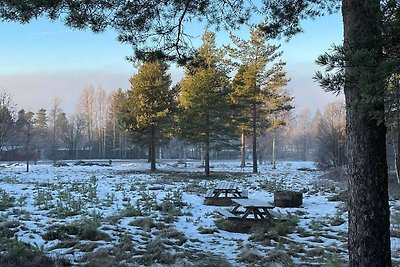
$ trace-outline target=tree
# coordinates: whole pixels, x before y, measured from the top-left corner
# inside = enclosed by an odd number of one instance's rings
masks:
[[[203,36],[203,43],[194,59],[186,65],[186,69],[185,76],[180,83],[179,104],[181,108],[181,112],[179,116],[180,132],[180,136],[192,143],[199,143],[203,145],[205,168],[205,172],[206,176],[210,176],[210,149],[225,146],[229,144],[232,137],[232,128],[228,125],[231,119],[230,106],[228,96],[229,90],[226,72],[221,63],[222,59],[221,51],[216,48],[214,33],[209,32],[205,32]]]
[[[343,1],[344,43],[343,47],[335,47],[334,54],[326,54],[319,58],[319,63],[325,65],[328,72],[325,76],[317,74],[320,83],[328,90],[339,91],[343,89],[346,99],[346,140],[349,178],[349,246],[350,265],[391,266],[389,207],[388,198],[388,178],[386,156],[385,93],[385,81],[392,72],[390,65],[385,59],[384,50],[385,44],[390,38],[384,36],[385,30],[383,12],[387,4],[396,3],[395,1],[382,2],[382,7],[380,1]]]
[[[299,139],[298,138],[301,155],[300,159],[304,161],[308,159],[309,152],[311,144],[312,135],[309,133],[313,130],[310,127],[311,121],[310,123],[311,117],[309,108],[304,108],[300,113],[298,119],[298,127],[297,131]]]
[[[380,72],[383,61],[382,52],[382,13],[380,9],[380,1],[356,1],[343,1],[344,39],[344,48],[350,64],[346,67],[344,91],[346,98],[346,105],[350,107],[346,111],[346,133],[348,144],[349,178],[349,249],[351,266],[391,266],[389,219],[388,180],[386,157],[386,130],[384,114],[384,80]]]
[[[106,132],[107,110],[108,110],[107,95],[104,89],[100,87],[99,86],[96,92],[95,111],[95,125],[97,137],[98,157],[103,158],[105,158],[105,149],[106,139],[105,141]]]
[[[60,112],[57,115],[55,122],[56,130],[56,138],[58,139],[57,143],[60,145],[63,150],[67,150],[71,152],[73,148],[73,143],[70,124],[67,117],[65,112],[63,112],[60,108]]]
[[[400,185],[400,107],[400,82],[399,73],[391,76],[388,81],[387,91],[386,96],[386,113],[387,123],[389,130],[388,136],[391,141],[393,149],[394,155],[394,164],[396,176],[398,182]]]
[[[35,156],[35,161],[39,157],[43,156],[46,146],[48,143],[49,134],[48,130],[48,118],[46,113],[46,109],[42,109],[37,110],[39,111],[36,114],[36,119],[34,120],[35,128],[35,139],[34,146],[36,147]]]
[[[316,163],[322,168],[327,168],[343,166],[345,163],[345,107],[343,101],[337,101],[327,105],[324,110],[323,114],[317,115],[317,131],[316,136],[317,142],[316,153]]]
[[[0,95],[0,159],[2,159],[1,155],[4,149],[4,148],[8,143],[11,137],[12,130],[14,123],[13,117],[14,113],[14,105],[12,102],[11,96],[5,92],[1,92]]]
[[[166,137],[167,132],[172,116],[171,110],[173,97],[170,88],[171,82],[171,78],[167,71],[168,67],[167,64],[159,60],[152,61],[143,63],[140,67],[137,74],[130,79],[131,89],[127,91],[124,103],[121,107],[121,118],[125,125],[126,129],[137,135],[134,136],[143,140],[148,145],[149,151],[149,157],[152,171],[156,171],[156,146],[162,139]]]
[[[146,44],[146,40],[135,39],[137,33],[154,35],[158,37],[154,41],[165,41],[160,43],[178,49],[183,45],[181,40],[184,23],[189,22],[194,18],[205,19],[208,24],[233,28],[250,19],[250,14],[264,14],[269,20],[263,29],[273,37],[279,34],[292,35],[301,31],[300,23],[303,18],[320,16],[338,10],[341,3],[344,27],[344,48],[345,54],[344,91],[346,98],[346,127],[349,180],[349,258],[350,266],[391,266],[387,170],[385,145],[386,141],[386,131],[384,113],[384,99],[385,79],[382,49],[383,45],[382,30],[386,30],[382,23],[381,1],[377,0],[278,0],[264,1],[258,5],[245,5],[249,2],[232,0],[216,1],[177,1],[142,4],[142,1],[104,1],[100,4],[96,1],[87,1],[80,6],[75,0],[37,1],[19,1],[5,0],[0,3],[0,16],[4,19],[26,22],[41,15],[46,15],[53,19],[62,15],[68,25],[82,28],[90,26],[95,30],[101,30],[109,25],[107,19],[117,24],[117,28],[128,33],[122,40],[134,43]],[[398,3],[389,0],[382,3]],[[163,20],[169,16],[171,20]]]
[[[112,27],[119,33],[118,41],[132,45],[135,52],[135,57],[144,60],[148,59],[146,55],[154,53],[158,54],[173,53],[173,57],[183,58],[190,57],[192,52],[191,45],[192,36],[185,31],[185,26],[195,20],[201,22],[205,21],[209,25],[217,25],[229,28],[234,28],[248,21],[250,12],[253,11],[252,5],[244,6],[242,1],[231,0],[227,1],[174,1],[170,0],[164,1],[117,1],[113,0],[91,1],[67,0],[39,1],[41,0],[19,1],[5,0],[0,2],[0,17],[4,20],[18,21],[22,23],[26,23],[35,18],[42,16],[54,20],[61,17],[67,26],[80,29],[88,28],[95,32],[100,32]]]
[[[26,165],[26,172],[29,172],[29,167],[33,137],[33,124],[34,120],[33,119],[34,113],[29,111],[30,112],[25,112],[25,110],[21,109],[18,113],[18,117],[15,124],[15,136],[17,141],[17,145],[21,147],[22,146],[25,153]]]
[[[277,59],[283,54],[279,50],[279,46],[271,45],[267,43],[268,37],[261,29],[261,27],[253,27],[250,33],[250,39],[246,41],[232,35],[231,39],[236,48],[226,47],[232,57],[237,60],[235,64],[240,66],[233,82],[233,86],[234,90],[231,96],[233,102],[236,106],[237,112],[236,120],[240,127],[242,138],[242,149],[241,166],[244,166],[244,156],[245,136],[246,130],[251,130],[253,147],[253,173],[258,173],[257,160],[257,137],[259,130],[268,127],[268,114],[284,109],[288,109],[292,108],[288,104],[292,98],[284,97],[279,93],[278,89],[286,85],[288,81],[286,74],[283,68],[285,63]]]
[[[95,129],[95,91],[94,87],[90,85],[83,90],[81,94],[79,102],[77,108],[77,114],[79,114],[79,117],[84,119],[85,123],[85,132],[86,130],[85,138],[85,142],[84,147],[89,151],[88,157],[91,158],[93,157],[94,137]]]
[[[123,135],[123,130],[120,123],[119,118],[119,110],[120,104],[124,102],[124,92],[120,89],[110,93],[108,98],[109,106],[108,104],[107,121],[107,130],[106,134],[107,144],[106,143],[108,154],[106,155],[110,158],[117,158],[119,155],[122,159],[122,156],[117,154],[118,150],[122,151],[122,145],[119,141],[119,136]]]
[[[57,118],[62,111],[61,106],[60,107],[61,100],[57,98],[54,98],[52,104],[52,108],[50,112],[50,115],[49,120],[51,133],[50,144],[50,156],[51,160],[55,163],[56,162],[58,158],[59,140],[59,133],[57,121]]]

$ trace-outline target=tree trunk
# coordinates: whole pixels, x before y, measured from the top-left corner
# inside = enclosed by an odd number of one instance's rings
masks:
[[[275,148],[276,134],[276,130],[274,127],[273,132],[272,147],[272,161],[273,167],[271,168],[276,169],[276,161],[275,156],[276,158],[275,152]]]
[[[395,151],[395,163],[396,175],[398,183],[400,184],[399,171],[400,173],[400,115],[398,115],[397,127],[396,132],[397,132],[396,137],[397,141],[397,145],[396,147],[395,143],[394,141]],[[396,152],[397,150],[397,154]]]
[[[243,127],[241,130],[241,162],[240,167],[243,168],[244,168],[246,164],[245,161],[245,130]]]
[[[257,158],[257,108],[256,103],[253,103],[252,112],[252,135],[253,142],[252,146],[253,166],[253,173],[258,173]]]
[[[210,175],[210,144],[209,139],[208,137],[205,143],[204,160],[205,172],[205,174],[208,178]]]
[[[147,162],[150,163],[151,163],[152,155],[151,156],[152,152],[152,145],[150,140],[148,151],[148,157]]]
[[[398,154],[398,146],[396,146],[396,143],[395,136],[392,141],[393,150],[394,154],[394,163],[395,173],[398,185],[399,184],[400,184],[399,170],[399,166],[398,159],[399,161]],[[398,138],[398,134],[397,137],[397,141],[399,141]]]
[[[386,130],[384,122],[384,83],[379,74],[382,57],[381,20],[380,0],[343,0],[342,10],[344,25],[344,46],[348,61],[345,75],[346,117],[349,185],[349,266],[391,266],[388,193],[388,181],[386,157]]]
[[[155,130],[154,126],[152,126],[151,131],[150,149],[150,154],[151,172],[157,171],[156,170],[156,156],[155,139]]]

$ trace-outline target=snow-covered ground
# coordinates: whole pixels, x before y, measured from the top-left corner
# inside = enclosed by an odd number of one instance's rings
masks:
[[[153,174],[148,171],[149,165],[143,161],[122,162],[114,161],[112,166],[78,166],[54,167],[48,163],[31,166],[30,172],[25,172],[25,165],[6,165],[0,168],[0,208],[0,217],[2,228],[7,223],[19,240],[32,244],[51,255],[64,257],[77,266],[90,261],[89,253],[101,255],[100,251],[104,250],[111,254],[111,248],[131,244],[134,248],[120,250],[125,253],[115,256],[120,262],[129,266],[158,264],[188,266],[209,257],[211,261],[227,263],[233,266],[262,265],[268,262],[278,263],[286,258],[296,265],[345,264],[347,257],[347,214],[345,204],[336,197],[343,190],[334,182],[319,179],[323,172],[315,170],[312,162],[278,162],[276,170],[270,165],[259,165],[259,174],[251,174],[251,168],[240,169],[238,161],[222,161],[212,162],[212,179],[206,178],[202,173],[199,162],[189,162],[187,168],[172,161],[160,162],[157,166],[159,171]],[[235,233],[218,229],[215,222],[221,218],[214,212],[217,207],[203,204],[205,190],[223,179],[234,180],[250,192],[248,197],[273,202],[273,191],[278,189],[303,191],[303,205],[299,208],[274,208],[275,213],[281,213],[291,220],[297,222],[297,226],[280,236],[278,223],[270,230],[262,229],[262,235],[255,233]],[[93,238],[84,234],[91,224],[104,234]],[[400,238],[392,238],[392,249],[395,257],[400,246]],[[12,204],[3,206],[10,196]],[[167,256],[161,257],[161,251],[168,251]],[[75,232],[70,228],[81,225]]]

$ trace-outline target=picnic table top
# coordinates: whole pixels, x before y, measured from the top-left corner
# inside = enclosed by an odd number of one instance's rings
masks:
[[[251,207],[258,208],[264,208],[271,209],[275,207],[270,204],[270,203],[256,199],[232,199],[232,201],[239,205],[244,207],[247,208]]]
[[[220,190],[227,190],[238,189],[238,184],[235,182],[220,182],[216,185],[215,189]]]

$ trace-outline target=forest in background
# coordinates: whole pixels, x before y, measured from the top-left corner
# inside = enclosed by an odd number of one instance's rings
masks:
[[[114,91],[108,94],[100,87],[89,86],[83,89],[80,99],[73,114],[67,115],[62,108],[62,102],[55,98],[50,109],[43,108],[35,112],[21,109],[16,110],[17,105],[12,102],[11,96],[4,92],[0,95],[2,106],[0,115],[3,119],[1,125],[1,149],[3,161],[25,160],[25,146],[29,137],[29,156],[31,160],[52,160],[56,161],[70,159],[74,160],[85,159],[142,159],[147,157],[148,152],[146,148],[139,144],[123,129],[118,120],[116,109],[118,91]],[[328,157],[333,165],[338,165],[343,158],[344,122],[344,103],[338,101],[328,105],[323,111],[312,114],[306,107],[297,114],[293,111],[289,113],[285,119],[285,124],[274,130],[266,130],[260,134],[259,145],[259,162],[263,163],[272,161],[273,140],[275,139],[275,154],[277,160],[315,160],[319,154]],[[159,148],[158,158],[175,159],[184,159],[184,149],[188,158],[201,159],[201,146],[188,145],[174,137],[169,142]],[[240,155],[239,147],[236,149],[213,151],[212,159],[239,159]],[[251,151],[251,139],[246,144],[246,150]],[[334,155],[335,149],[339,155]],[[323,151],[330,150],[328,154]],[[239,145],[240,140],[235,140]]]

